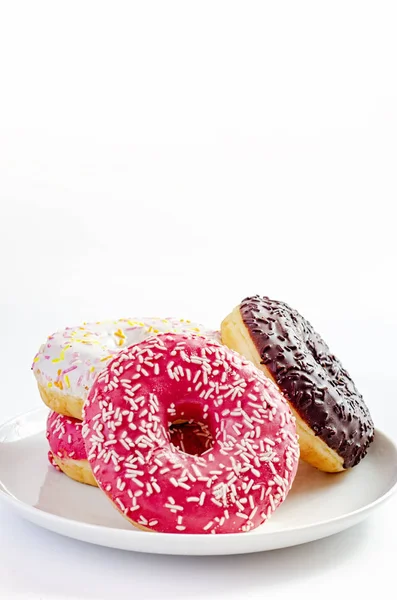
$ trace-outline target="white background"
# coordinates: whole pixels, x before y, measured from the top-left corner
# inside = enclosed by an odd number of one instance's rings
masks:
[[[0,343],[1,375],[0,421],[40,404],[29,365],[39,345],[52,330],[85,320],[134,315],[172,314],[216,325],[243,297],[257,292],[290,302],[313,322],[354,376],[369,405],[377,426],[397,438],[396,377],[397,294],[395,221],[397,140],[396,15],[394,2],[248,2],[72,2],[14,2],[0,4]],[[24,523],[0,506],[0,598],[20,599],[215,598],[281,598],[312,593],[321,598],[352,594],[365,598],[394,583],[397,524],[395,498],[365,523],[335,537],[301,547],[253,556],[214,558],[177,558],[124,553],[73,542]]]

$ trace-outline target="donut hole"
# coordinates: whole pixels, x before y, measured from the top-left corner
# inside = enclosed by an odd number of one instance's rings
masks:
[[[191,419],[189,421],[178,419],[169,425],[169,433],[172,445],[179,450],[187,454],[200,456],[213,447],[214,442],[208,423]]]
[[[210,413],[206,404],[189,398],[185,398],[173,403],[171,403],[167,410],[168,414],[168,431],[171,444],[177,449],[187,454],[199,456],[212,448],[214,443],[213,433],[214,429]]]

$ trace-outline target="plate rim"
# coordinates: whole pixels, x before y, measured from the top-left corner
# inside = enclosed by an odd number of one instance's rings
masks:
[[[13,495],[0,484],[0,499],[4,499],[7,505],[15,506],[21,513],[44,516],[43,520],[55,523],[70,524],[85,531],[100,531],[109,535],[119,537],[137,537],[141,540],[154,533],[164,541],[169,540],[182,539],[186,540],[190,538],[197,540],[210,539],[214,540],[241,539],[241,533],[224,533],[216,536],[198,533],[198,534],[189,533],[183,534],[156,532],[148,532],[135,529],[124,529],[89,523],[54,514],[28,504]],[[287,535],[293,532],[307,531],[329,525],[333,525],[346,520],[353,519],[373,510],[391,498],[397,490],[397,474],[394,482],[386,492],[371,502],[357,509],[338,516],[304,525],[291,526],[274,531],[255,533],[255,530],[245,533],[244,537],[270,537],[276,535]],[[49,412],[45,406],[39,406],[11,417],[0,424],[0,433],[15,421],[22,418],[27,418],[37,413],[44,413]],[[390,445],[397,457],[397,443],[387,434],[377,427],[374,434]]]

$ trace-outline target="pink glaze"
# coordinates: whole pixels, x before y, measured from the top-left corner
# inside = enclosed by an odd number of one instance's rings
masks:
[[[161,334],[122,350],[97,378],[86,401],[83,431],[88,457],[99,485],[122,513],[133,521],[156,531],[174,533],[236,533],[254,529],[264,522],[286,497],[296,473],[299,455],[295,422],[287,403],[276,387],[251,363],[227,348],[198,336],[182,334]],[[169,429],[173,422],[182,419],[190,419],[207,424],[214,445],[199,456],[194,456],[171,444]]]
[[[47,421],[47,431],[46,436],[50,446],[51,452],[60,458],[68,458],[76,460],[82,460],[87,459],[87,456],[82,435],[82,421],[53,412],[50,412]],[[49,461],[53,464],[52,460]]]

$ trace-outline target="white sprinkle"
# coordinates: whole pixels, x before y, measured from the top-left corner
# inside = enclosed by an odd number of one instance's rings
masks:
[[[205,529],[205,531],[209,529],[213,526],[213,521],[211,521],[207,523],[203,528],[204,531]]]
[[[152,486],[157,493],[160,493],[161,489],[157,482],[153,481],[152,482]]]
[[[191,463],[193,464],[191,465],[192,469],[197,477],[202,477],[202,475],[200,471],[195,463]]]
[[[212,497],[211,496],[211,501],[216,505],[220,507],[222,507],[223,506],[221,502],[219,502],[216,498]]]
[[[180,355],[183,360],[187,362],[191,362],[189,356],[182,350],[181,349]]]
[[[236,424],[232,424],[234,425],[232,427],[237,436],[241,435],[240,434],[240,431]]]
[[[204,491],[203,491],[200,496],[199,501],[199,505],[202,506],[203,506],[206,494]]]
[[[248,483],[245,489],[245,494],[248,494],[254,482],[255,481],[251,478]]]
[[[154,519],[153,519],[149,521],[148,525],[151,527],[152,527],[158,524],[158,520]]]
[[[265,438],[264,436],[263,441],[266,443],[272,446],[276,445],[274,444],[276,443],[272,440],[266,437]]]
[[[178,505],[169,503],[167,503],[163,505],[172,512],[179,511],[177,510],[183,511],[183,506]]]
[[[126,509],[125,505],[123,503],[120,499],[121,498],[117,498],[116,497],[115,502],[118,504],[122,511],[125,511]]]
[[[126,450],[130,450],[130,446],[129,445],[126,441],[126,440],[122,438],[119,440],[120,442]]]
[[[137,479],[132,477],[131,480],[133,482],[140,487],[144,487],[144,484],[140,481]]]
[[[126,390],[126,392],[130,391],[131,393],[135,393],[135,391],[137,391],[141,386],[141,384],[139,383],[137,384],[133,387],[132,386],[131,390]]]
[[[178,484],[180,488],[181,487],[187,490],[190,490],[191,488],[191,486],[180,480],[178,480]]]

